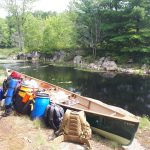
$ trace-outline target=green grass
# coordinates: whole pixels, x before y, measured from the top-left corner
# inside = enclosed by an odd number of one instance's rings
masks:
[[[16,55],[19,51],[17,48],[12,48],[6,49],[7,48],[3,49],[0,49],[0,59],[4,59],[10,56]]]
[[[45,126],[42,120],[38,119],[35,119],[33,122],[34,127],[38,129],[42,128],[46,127]]]
[[[142,129],[149,129],[150,131],[150,118],[148,116],[144,116],[140,118],[140,123],[139,127]]]

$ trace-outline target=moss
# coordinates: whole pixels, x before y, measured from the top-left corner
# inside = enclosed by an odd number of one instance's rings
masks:
[[[150,118],[148,116],[144,116],[140,118],[140,123],[139,127],[142,129],[149,129],[150,131]]]

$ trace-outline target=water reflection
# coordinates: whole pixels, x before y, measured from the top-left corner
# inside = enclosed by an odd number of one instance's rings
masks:
[[[121,107],[133,113],[138,115],[142,115],[145,114],[150,116],[150,78],[148,77],[143,77],[127,75],[122,75],[103,73],[93,73],[80,71],[72,68],[64,67],[56,67],[48,65],[35,63],[33,64],[23,63],[19,63],[14,65],[6,64],[3,66],[6,67],[11,68],[25,73],[31,76],[56,84],[69,90],[76,93],[93,98],[98,99],[108,104],[109,104]],[[24,67],[26,66],[31,66],[29,67]]]

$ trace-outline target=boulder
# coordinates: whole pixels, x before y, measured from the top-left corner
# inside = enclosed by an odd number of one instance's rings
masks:
[[[22,60],[26,59],[26,54],[22,53],[18,53],[20,54],[17,54],[16,58],[17,56],[17,60]]]
[[[65,52],[61,51],[57,52],[55,52],[53,56],[52,61],[62,61],[65,57],[66,56]]]
[[[82,62],[82,56],[75,56],[73,62],[75,64],[81,64]]]
[[[101,67],[104,61],[105,61],[105,57],[102,57],[102,59],[101,57],[97,63],[97,65]]]
[[[146,64],[143,64],[141,67],[142,70],[146,70],[148,68]]]
[[[98,69],[98,66],[94,63],[90,63],[89,66],[89,68],[96,69]]]
[[[116,71],[118,69],[117,64],[113,61],[107,61],[105,60],[101,66],[103,66],[101,67],[107,71]]]

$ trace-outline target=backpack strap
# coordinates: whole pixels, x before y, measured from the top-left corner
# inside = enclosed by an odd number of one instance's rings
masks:
[[[54,123],[53,121],[53,117],[55,109],[54,107],[56,107],[52,104],[50,107],[49,112],[50,110],[49,120],[50,126],[55,130],[57,130],[57,128]]]
[[[59,106],[55,104],[51,104],[50,109],[50,113],[49,118],[50,122],[49,122],[51,127],[56,131],[57,129],[58,131],[59,126],[57,124],[63,119],[63,115],[64,113],[62,109],[61,110],[61,106],[60,108]],[[55,121],[58,121],[56,122],[54,123],[54,114],[55,112],[57,117],[56,118],[60,119]],[[54,124],[56,123],[56,125]]]
[[[44,118],[47,118],[48,114],[48,111],[50,107],[50,106],[49,104],[46,108],[44,115]]]

